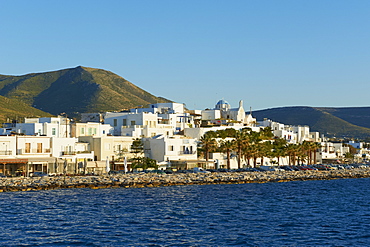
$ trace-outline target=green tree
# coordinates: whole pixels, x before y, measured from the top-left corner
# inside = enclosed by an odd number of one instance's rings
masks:
[[[158,169],[158,164],[157,166],[156,160],[148,158],[149,157],[138,157],[132,161],[132,167],[133,169],[142,168],[144,170],[150,168]]]
[[[200,151],[197,153],[202,153],[204,154],[204,158],[205,158],[207,162],[209,158],[209,153],[215,151],[217,147],[217,143],[215,137],[215,132],[212,131],[206,132],[200,139],[198,151]]]
[[[242,168],[241,167],[241,158],[243,155],[243,149],[247,148],[249,145],[251,128],[245,128],[235,132],[233,143],[234,145],[234,150],[236,151],[237,155],[238,169]]]
[[[226,153],[227,159],[227,169],[229,169],[231,168],[230,163],[230,155],[232,151],[233,146],[233,142],[230,140],[222,140],[220,143],[219,147],[221,152]]]
[[[280,165],[280,159],[281,157],[285,157],[287,155],[286,150],[287,142],[285,139],[281,138],[275,138],[273,142],[272,152],[272,156],[277,158],[277,164]]]
[[[142,157],[141,157],[144,151],[143,143],[141,139],[137,138],[132,142],[132,143],[130,147],[130,153],[133,153],[134,155],[134,156],[131,160],[132,168],[133,168],[142,162]]]

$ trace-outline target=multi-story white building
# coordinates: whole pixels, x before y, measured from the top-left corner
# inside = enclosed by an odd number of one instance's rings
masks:
[[[260,126],[265,127],[270,127],[274,135],[280,138],[284,139],[289,143],[294,143],[292,144],[301,143],[304,141],[321,142],[322,140],[320,136],[319,132],[310,132],[310,130],[309,126],[297,126],[287,125],[273,121],[268,119],[264,119]]]
[[[8,127],[2,129],[2,135],[9,135],[13,133],[28,135],[46,136],[53,137],[70,137],[70,120],[67,118],[59,116],[59,117],[30,118],[25,118],[24,123],[15,123]]]
[[[102,136],[113,135],[113,128],[112,126],[108,124],[104,124],[96,122],[89,122],[85,123],[73,123],[71,126],[71,137],[88,136]]]
[[[62,163],[70,166],[71,167],[75,167],[78,162],[82,162],[85,159],[93,160],[94,154],[87,149],[89,149],[88,145],[78,143],[76,138],[61,138],[41,136],[14,136],[0,136],[0,165],[1,172],[7,175],[13,175],[20,173],[24,176],[28,176],[34,172],[40,172],[60,174],[65,172],[74,173],[79,173],[76,169],[69,170],[60,165]]]
[[[194,162],[192,163],[200,162],[197,158],[197,140],[193,138],[188,138],[181,136],[174,136],[170,137],[162,135],[151,138],[145,138],[143,139],[145,154],[145,156],[155,160],[160,164],[165,164],[163,168],[170,164],[174,161],[179,162]]]
[[[118,136],[79,136],[78,141],[84,143],[89,143],[90,151],[93,151],[95,156],[94,159],[96,161],[106,161],[108,156],[108,160],[117,160],[125,158],[123,157],[131,158],[134,156],[131,152],[131,148],[132,142],[136,139],[132,137]]]
[[[151,104],[152,108],[138,108],[125,112],[109,112],[105,113],[105,118],[104,120],[106,124],[110,124],[114,129],[113,135],[117,136],[121,135],[125,136],[146,137],[154,136],[160,134],[165,134],[170,136],[177,133],[187,127],[193,124],[192,118],[189,113],[185,113],[183,104],[175,103],[159,103],[157,104]]]

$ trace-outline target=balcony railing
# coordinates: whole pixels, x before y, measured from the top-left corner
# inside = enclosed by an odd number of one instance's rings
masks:
[[[0,153],[0,155],[12,155],[12,151],[10,150],[1,150]]]
[[[40,154],[51,153],[51,149],[30,149],[32,150],[26,149],[19,149],[18,152],[18,154]]]
[[[191,155],[196,154],[196,151],[181,151],[180,150],[179,155]]]
[[[64,155],[74,155],[84,153],[91,153],[91,151],[62,151],[61,154]]]

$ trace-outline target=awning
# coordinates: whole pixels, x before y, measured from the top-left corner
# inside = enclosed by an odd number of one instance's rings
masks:
[[[55,163],[56,158],[52,157],[32,157],[27,159],[28,161],[29,162],[34,162],[32,163],[38,162],[42,162]]]
[[[0,159],[0,164],[4,164],[15,163],[27,163],[28,161],[28,159]]]

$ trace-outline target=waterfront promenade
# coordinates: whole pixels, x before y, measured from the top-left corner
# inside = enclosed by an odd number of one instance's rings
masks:
[[[89,188],[93,189],[106,188],[120,188],[118,187],[129,188],[154,187],[163,186],[194,185],[217,184],[246,183],[284,182],[293,181],[318,180],[343,179],[348,178],[366,178],[370,177],[370,168],[354,168],[356,169],[344,170],[318,171],[300,171],[258,172],[224,172],[202,173],[181,173],[167,174],[145,173],[133,173],[104,176],[75,176],[39,177],[21,178],[23,177],[5,178],[0,178],[0,192],[42,190],[72,188]]]

